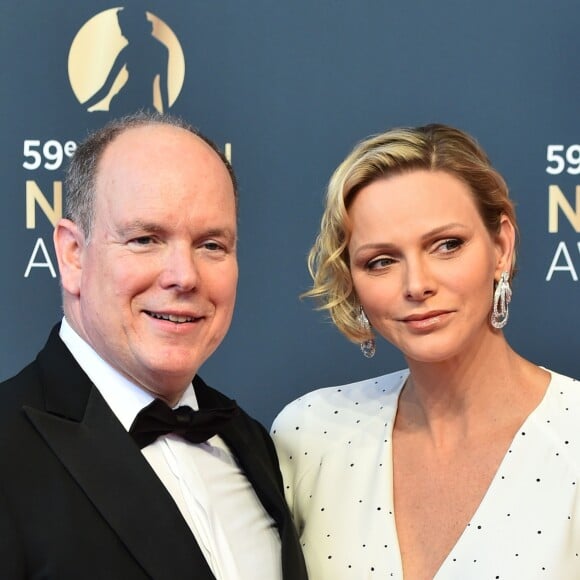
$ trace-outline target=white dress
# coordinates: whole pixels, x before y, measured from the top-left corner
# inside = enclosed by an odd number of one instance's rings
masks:
[[[300,536],[311,580],[353,580],[403,578],[400,554],[393,511],[392,476],[392,431],[399,395],[409,371],[402,371],[366,381],[314,391],[289,404],[275,420],[272,430],[282,469],[287,496]],[[570,378],[551,372],[552,378],[544,398],[518,431],[478,509],[435,576],[436,580],[533,580],[537,579],[564,580],[580,579],[580,383]]]

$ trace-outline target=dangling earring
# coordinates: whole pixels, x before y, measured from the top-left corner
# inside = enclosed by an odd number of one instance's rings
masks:
[[[512,291],[509,284],[509,273],[505,270],[501,275],[499,280],[496,285],[493,302],[493,308],[491,316],[491,323],[494,328],[499,329],[503,328],[507,323],[509,315],[509,311],[508,306],[511,300],[512,295]]]
[[[373,337],[360,343],[361,353],[367,358],[371,358],[375,355],[376,347],[375,339]],[[357,321],[362,330],[368,331],[371,327],[367,317],[361,305],[360,308],[359,313],[357,317]]]

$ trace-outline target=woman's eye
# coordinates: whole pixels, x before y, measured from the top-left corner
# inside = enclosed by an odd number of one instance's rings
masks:
[[[380,257],[369,261],[366,266],[367,270],[379,270],[387,268],[395,262],[392,258],[384,257]]]
[[[462,246],[464,242],[463,240],[456,238],[450,238],[452,239],[447,239],[438,244],[437,249],[442,251],[446,253],[452,252],[456,250]]]

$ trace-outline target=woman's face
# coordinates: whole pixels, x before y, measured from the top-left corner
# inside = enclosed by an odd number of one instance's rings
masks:
[[[350,267],[356,293],[375,331],[400,349],[409,361],[442,362],[480,345],[493,331],[489,323],[494,281],[504,269],[509,269],[513,247],[513,229],[508,219],[503,217],[500,233],[493,237],[485,227],[468,186],[452,175],[441,171],[418,170],[373,181],[357,193],[348,211],[352,224],[352,233],[349,245]]]

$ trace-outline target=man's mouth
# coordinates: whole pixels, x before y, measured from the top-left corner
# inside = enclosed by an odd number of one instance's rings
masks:
[[[164,320],[179,324],[193,322],[200,319],[192,316],[179,315],[169,314],[156,313],[148,311],[145,311],[148,315],[152,317],[160,320]]]

